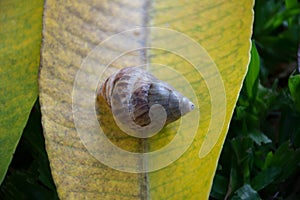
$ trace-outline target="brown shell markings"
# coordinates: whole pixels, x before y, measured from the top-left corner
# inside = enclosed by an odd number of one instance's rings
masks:
[[[106,79],[97,92],[97,96],[104,98],[111,110],[117,123],[123,131],[128,132],[135,136],[148,137],[158,131],[164,126],[179,119],[181,117],[194,109],[194,104],[187,98],[166,83],[158,79],[148,72],[140,67],[127,67],[121,69]]]

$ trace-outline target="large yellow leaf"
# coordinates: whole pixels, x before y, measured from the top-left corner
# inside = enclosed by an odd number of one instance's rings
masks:
[[[174,0],[149,2],[137,0],[123,1],[66,1],[48,0],[45,5],[44,30],[44,41],[42,51],[42,67],[40,77],[40,97],[47,149],[54,179],[61,199],[208,199],[209,193],[217,163],[236,101],[246,72],[249,59],[250,40],[253,16],[252,10],[253,2],[248,0],[238,1],[194,1]],[[168,82],[195,102],[196,109],[181,120],[171,124],[152,137],[145,139],[134,138],[123,133],[115,123],[107,106],[100,100],[99,125],[95,109],[95,93],[98,83],[119,67],[147,65],[149,70],[158,77]]]
[[[27,122],[28,116],[37,97],[38,89],[37,81],[40,56],[40,52],[42,25],[42,21],[43,1],[39,0],[35,0],[30,2],[19,0],[1,0],[0,3],[0,86],[0,161],[0,183],[2,182],[12,158],[14,152],[21,136],[21,134]]]

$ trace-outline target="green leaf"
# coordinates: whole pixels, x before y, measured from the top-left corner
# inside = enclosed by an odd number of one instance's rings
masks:
[[[266,156],[264,165],[262,169],[265,169],[273,167],[271,165],[272,160],[274,155],[272,151],[269,151]]]
[[[300,147],[300,128],[299,124],[300,118],[300,112],[297,112],[297,109],[295,108],[295,104],[290,97],[291,96],[286,97],[286,99],[290,100],[286,102],[287,106],[288,106],[287,109],[282,111],[280,119],[279,135],[278,135],[277,139],[280,145],[288,140],[292,143],[294,148]],[[280,101],[279,99],[278,102]]]
[[[270,184],[278,177],[281,172],[281,170],[280,168],[272,167],[267,169],[266,169],[262,171],[255,176],[251,182],[251,184],[254,189],[258,191],[264,188]]]
[[[271,152],[267,155],[265,169],[274,167],[281,168],[281,172],[279,176],[276,180],[277,181],[283,181],[287,178],[292,174],[294,173],[298,166],[297,166],[300,162],[300,149],[294,150],[290,145],[289,140],[281,145],[273,155],[272,154]]]
[[[251,131],[249,134],[249,137],[258,145],[270,143],[272,142],[267,136],[258,130],[253,130],[255,131]]]
[[[252,164],[253,158],[253,142],[250,138],[246,138],[242,137],[244,138],[238,138],[232,139],[231,143],[232,147],[235,157],[236,158],[232,160],[236,160],[237,164],[237,167],[233,170],[238,170],[239,173],[241,173],[238,178],[243,180],[243,183],[249,183],[250,181],[250,172]]]
[[[1,14],[0,21],[0,82],[0,159],[1,163],[0,168],[0,183],[2,182],[12,158],[14,152],[26,123],[32,107],[37,97],[38,90],[37,83],[40,54],[42,23],[43,0],[28,1],[16,0],[2,0],[0,3],[0,12]]]
[[[290,9],[295,8],[297,7],[299,3],[298,0],[285,0],[285,5],[286,9]],[[289,19],[288,22],[289,26],[293,26],[292,25],[294,21],[297,25],[299,19],[299,15],[298,18],[296,15],[294,19]]]
[[[291,8],[296,7],[298,4],[298,0],[285,0],[286,9],[287,7],[288,9]]]
[[[266,22],[264,28],[267,34],[271,32],[275,29],[277,28],[284,23],[284,20],[286,20],[296,16],[300,14],[300,5],[299,5],[295,7],[290,9],[287,9],[281,12],[276,13],[275,15]]]
[[[259,200],[261,199],[259,195],[250,185],[246,184],[240,188],[236,191],[234,196],[233,196],[231,200]]]
[[[300,113],[300,74],[296,74],[298,75],[291,76],[289,79],[288,84],[291,95],[295,103],[296,108]]]
[[[217,199],[224,199],[225,196],[227,192],[228,181],[229,182],[227,178],[223,176],[217,174],[214,178],[212,189],[211,193],[209,194],[213,197]]]
[[[41,121],[41,116],[38,104],[38,99],[36,103],[31,112],[27,123],[17,148],[14,154],[13,159],[9,167],[9,172],[6,176],[0,187],[0,199],[20,199],[20,197],[24,197],[24,199],[58,199],[55,186],[53,182],[50,170],[49,163],[45,149],[45,145],[42,128]],[[23,186],[25,185],[29,185],[31,189]],[[39,193],[39,198],[34,196]],[[20,177],[20,181],[18,177]]]
[[[260,68],[260,59],[254,42],[252,42],[251,57],[250,63],[249,65],[247,74],[245,80],[245,86],[249,99],[255,98],[258,88],[258,84]]]

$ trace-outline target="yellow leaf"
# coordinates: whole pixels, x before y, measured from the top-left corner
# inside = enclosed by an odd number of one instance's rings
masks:
[[[245,0],[241,1],[194,1],[174,0],[149,2],[145,1],[65,1],[60,3],[55,0],[48,0],[45,5],[44,30],[44,39],[42,51],[42,67],[40,77],[40,97],[47,150],[49,157],[53,176],[61,199],[208,199],[217,163],[236,101],[246,72],[249,59],[250,41],[253,16],[252,10],[253,2]],[[167,126],[154,136],[146,139],[134,138],[122,132],[114,121],[107,106],[99,99],[100,111],[96,117],[95,104],[95,93],[100,83],[116,69],[131,66],[145,66],[151,72],[190,98],[196,104],[196,109],[178,121]]]
[[[40,52],[42,25],[42,21],[43,1],[39,0],[35,0],[30,2],[19,0],[2,0],[0,3],[0,85],[0,159],[0,184],[4,177],[22,133],[33,105],[36,100],[38,92],[37,80],[40,56]]]

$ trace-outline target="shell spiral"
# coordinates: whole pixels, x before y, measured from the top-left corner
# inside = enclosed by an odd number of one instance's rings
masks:
[[[164,126],[179,119],[182,116],[194,109],[194,104],[187,98],[166,83],[158,79],[148,72],[139,67],[129,67],[121,69],[106,79],[97,92],[97,97],[103,97],[111,109],[115,119],[120,128],[127,132],[132,132],[135,136],[137,131],[142,135],[159,131]]]

